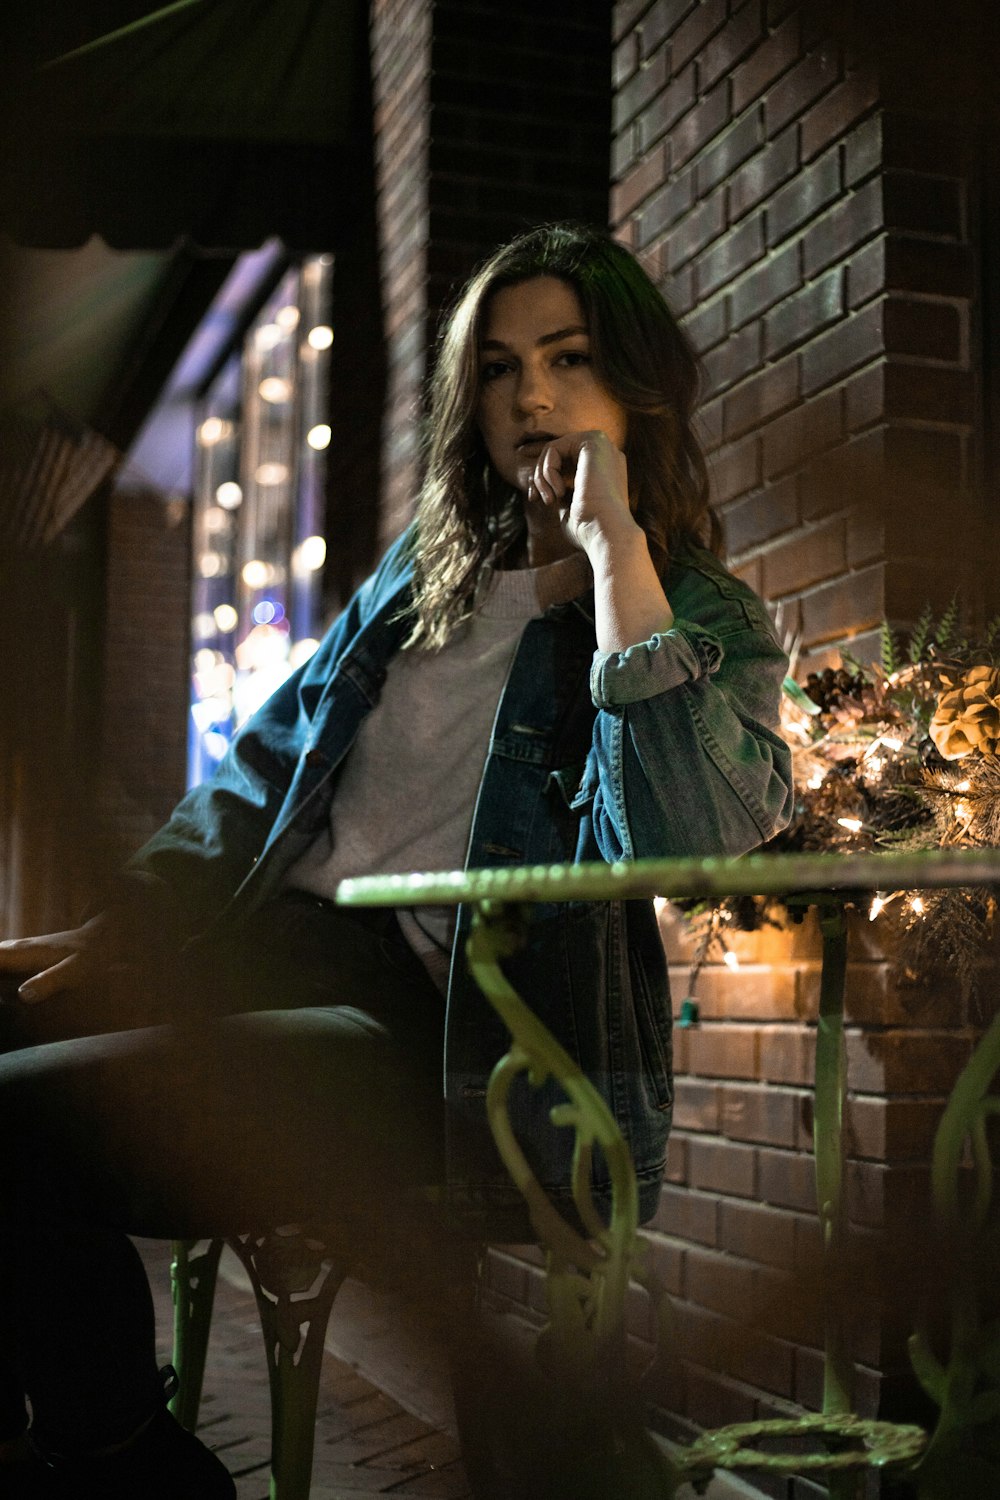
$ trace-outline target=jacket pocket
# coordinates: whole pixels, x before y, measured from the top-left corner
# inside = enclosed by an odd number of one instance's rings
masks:
[[[571,811],[576,811],[593,801],[596,794],[598,780],[596,767],[592,769],[590,760],[551,770],[548,783],[556,788],[565,806]]]

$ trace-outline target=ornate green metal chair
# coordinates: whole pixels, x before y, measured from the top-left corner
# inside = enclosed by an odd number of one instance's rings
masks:
[[[843,1009],[846,962],[845,902],[853,891],[1000,883],[1000,853],[947,852],[911,856],[756,856],[739,860],[665,861],[380,878],[345,883],[340,896],[347,904],[415,904],[469,901],[477,908],[467,955],[476,980],[511,1032],[512,1048],[495,1068],[486,1101],[493,1134],[547,1254],[549,1320],[542,1338],[549,1386],[566,1394],[562,1409],[586,1452],[573,1481],[579,1500],[603,1500],[612,1493],[640,1500],[670,1500],[683,1482],[703,1488],[715,1468],[763,1470],[823,1478],[835,1500],[853,1498],[863,1471],[905,1465],[922,1500],[980,1499],[984,1491],[953,1486],[967,1436],[1000,1421],[1000,1324],[982,1320],[975,1286],[965,1277],[952,1287],[952,1345],[948,1364],[938,1363],[924,1335],[913,1340],[914,1369],[942,1412],[932,1443],[920,1427],[861,1420],[851,1412],[851,1368],[834,1302],[828,1308],[823,1412],[812,1417],[723,1427],[669,1456],[650,1437],[623,1368],[624,1302],[630,1281],[639,1281],[654,1299],[663,1343],[669,1340],[668,1301],[645,1275],[637,1232],[637,1191],[628,1151],[602,1098],[508,984],[499,963],[522,939],[526,905],[541,900],[796,893],[820,912],[823,952],[814,1133],[818,1196],[827,1268],[832,1271],[844,1244],[841,1119],[845,1085]],[[350,1263],[324,1240],[271,1230],[229,1241],[248,1270],[261,1310],[271,1378],[273,1429],[272,1500],[307,1500],[319,1369],[328,1312]],[[1000,1068],[1000,1016],[988,1030],[958,1083],[940,1126],[934,1153],[933,1190],[936,1213],[952,1235],[981,1235],[994,1214],[987,1123],[1000,1106],[990,1087]],[[512,1081],[522,1071],[537,1085],[552,1075],[563,1086],[568,1102],[552,1111],[553,1125],[575,1130],[574,1198],[585,1237],[558,1214],[532,1173],[510,1128],[505,1105]],[[204,1249],[178,1245],[175,1260],[176,1358],[181,1383],[174,1410],[190,1426],[196,1417],[220,1241]],[[589,1164],[595,1147],[604,1153],[614,1186],[611,1219],[605,1226],[589,1197]],[[963,1208],[957,1177],[966,1140],[970,1143],[978,1182],[970,1220]],[[488,1443],[470,1432],[478,1491],[491,1498]],[[572,1447],[560,1450],[572,1465]]]

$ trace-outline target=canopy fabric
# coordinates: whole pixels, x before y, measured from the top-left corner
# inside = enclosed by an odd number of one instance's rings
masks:
[[[58,247],[80,246],[95,232],[117,249],[164,248],[184,238],[206,248],[249,249],[276,235],[296,249],[330,249],[353,211],[359,161],[368,159],[351,134],[363,124],[356,78],[364,58],[361,0],[177,0],[151,15],[54,60],[21,85],[13,115],[9,146],[0,165],[0,225],[23,245]]]

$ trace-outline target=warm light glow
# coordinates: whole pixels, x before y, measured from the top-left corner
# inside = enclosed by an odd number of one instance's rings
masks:
[[[961,800],[954,804],[953,810],[955,817],[960,821],[967,822],[971,820],[972,816],[972,812],[968,804]]]
[[[225,481],[216,488],[216,499],[219,505],[226,510],[233,510],[239,507],[242,501],[242,489],[236,481]]]
[[[281,308],[275,315],[275,322],[284,332],[293,330],[298,326],[300,314],[297,306],[290,304]]]
[[[841,817],[837,819],[838,824],[847,830],[856,833],[861,831],[863,827],[863,822],[859,819],[847,817]]]
[[[193,633],[196,638],[201,639],[207,638],[215,633],[216,625],[212,612],[202,612],[195,615],[193,622]]]
[[[225,511],[221,507],[212,506],[205,509],[203,521],[206,532],[214,534],[226,531],[230,523]]]
[[[203,446],[213,446],[232,434],[232,424],[217,417],[208,417],[199,427],[197,433],[198,442]]]
[[[322,567],[325,561],[327,549],[325,539],[317,534],[305,538],[294,551],[293,558],[293,571],[298,575],[318,570]]]
[[[903,746],[903,741],[897,737],[893,736],[883,736],[881,742],[886,748],[893,752],[898,752]]]
[[[878,916],[884,908],[886,904],[886,900],[882,895],[877,893],[874,897],[870,906],[868,915],[870,921],[875,921]]]
[[[727,951],[724,955],[724,962],[728,968],[734,971],[739,969],[740,965],[738,957],[733,951]]]
[[[219,553],[210,551],[203,553],[199,561],[199,567],[202,578],[213,578],[219,576],[224,570],[224,559]]]
[[[307,342],[310,347],[318,351],[326,350],[331,347],[334,337],[333,328],[327,325],[318,325],[309,330],[307,337]]]
[[[317,424],[309,430],[306,436],[306,442],[314,449],[318,451],[324,450],[329,446],[332,435],[331,427],[326,424]]]
[[[955,784],[955,790],[959,792],[968,792],[971,788],[971,783],[968,779],[964,779]]]
[[[214,623],[220,633],[229,633],[236,629],[238,622],[238,612],[231,604],[224,603],[217,606],[213,612]]]
[[[807,780],[807,787],[814,790],[818,789],[824,782],[826,775],[825,771],[817,768]]]
[[[319,646],[319,641],[311,637],[303,637],[292,646],[289,656],[289,663],[292,668],[296,668],[308,660],[315,653]]]
[[[260,560],[254,559],[245,564],[242,570],[242,578],[247,587],[255,590],[265,587],[271,580],[273,576],[273,569],[270,564]]]
[[[884,768],[885,763],[882,757],[878,756],[873,756],[868,761],[868,767],[869,771],[875,774],[879,774]]]
[[[273,322],[260,326],[255,333],[255,340],[259,350],[266,352],[273,349],[281,342],[285,335],[279,324]]]
[[[260,464],[255,471],[255,480],[259,485],[268,487],[280,485],[288,479],[288,469],[285,464],[274,462]]]
[[[920,916],[924,915],[926,911],[926,906],[922,897],[918,895],[914,895],[910,900],[910,905],[911,909],[915,915]]]
[[[262,399],[271,404],[281,404],[286,402],[290,399],[292,392],[292,382],[285,378],[277,376],[269,376],[260,381],[258,391]]]

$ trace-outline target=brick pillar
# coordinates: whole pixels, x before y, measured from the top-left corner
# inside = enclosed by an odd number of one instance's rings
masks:
[[[154,491],[134,487],[115,490],[108,505],[106,605],[98,782],[98,803],[104,871],[113,870],[163,824],[185,788],[187,754],[190,555],[189,508],[183,500],[171,500]]]
[[[418,436],[422,388],[440,314],[478,262],[501,241],[541,221],[568,217],[606,224],[608,131],[610,96],[608,16],[603,6],[579,6],[575,0],[554,0],[544,8],[526,0],[375,0],[372,9],[372,47],[383,310],[388,348],[389,385],[384,436],[384,493],[380,535],[387,542],[408,521],[419,482]]]
[[[428,156],[430,136],[430,59],[433,0],[372,0],[371,35],[377,210],[379,231],[384,325],[388,360],[383,451],[384,488],[379,531],[382,545],[396,535],[409,519],[419,475],[418,449],[420,400],[426,360],[426,278],[429,211],[428,186]]]

